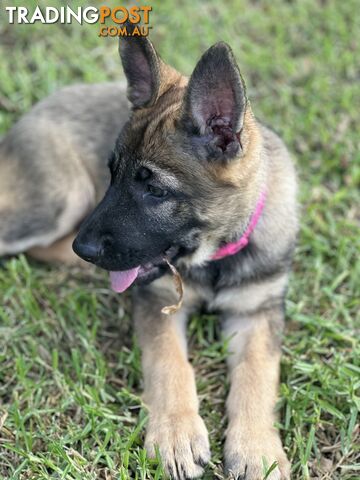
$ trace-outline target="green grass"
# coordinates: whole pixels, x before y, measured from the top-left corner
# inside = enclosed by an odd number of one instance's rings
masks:
[[[302,226],[287,303],[287,328],[283,351],[279,426],[292,465],[293,479],[360,479],[359,419],[360,355],[359,340],[360,241],[359,228],[360,177],[359,108],[360,89],[358,56],[360,13],[357,1],[256,1],[245,0],[194,2],[153,1],[152,37],[164,59],[188,74],[203,50],[220,38],[232,44],[248,86],[248,92],[257,115],[281,134],[296,157],[301,184]],[[4,261],[0,270],[0,479],[163,479],[160,464],[147,460],[142,446],[146,413],[140,398],[142,386],[139,349],[133,336],[128,299],[109,292],[106,275],[99,271],[43,267],[20,256]],[[4,133],[18,117],[36,101],[64,84],[118,79],[122,74],[117,55],[117,41],[97,37],[98,27],[7,25],[2,17],[0,29],[0,133]],[[221,451],[226,420],[224,416],[226,345],[218,339],[216,317],[193,317],[189,330],[191,358],[196,370],[202,415],[209,429],[213,456],[204,478],[223,479]]]

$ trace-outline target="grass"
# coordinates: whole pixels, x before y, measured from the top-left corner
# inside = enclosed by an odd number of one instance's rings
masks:
[[[360,98],[359,65],[355,60],[360,40],[360,11],[356,0],[257,1],[243,0],[196,2],[153,2],[152,37],[164,59],[189,74],[201,52],[220,38],[232,44],[248,86],[248,92],[257,115],[281,134],[296,157],[301,182],[302,226],[287,303],[287,329],[283,349],[279,428],[292,465],[292,479],[360,479],[359,422],[358,418],[360,377],[359,316],[360,243],[359,226],[360,147],[358,131],[360,116],[356,99]],[[147,413],[140,400],[142,381],[139,350],[133,337],[128,297],[118,297],[109,291],[106,275],[99,271],[43,267],[20,256],[2,261],[0,276],[0,479],[162,479],[161,464],[147,459],[142,444]],[[116,40],[99,38],[95,26],[8,25],[2,16],[0,30],[0,133],[4,133],[18,117],[39,99],[64,84],[118,79],[122,74],[117,55]],[[225,365],[226,345],[220,340],[215,316],[193,317],[189,327],[191,358],[196,370],[201,412],[209,430],[212,447],[212,461],[203,478],[222,478],[222,447],[225,424],[224,399],[227,388]]]

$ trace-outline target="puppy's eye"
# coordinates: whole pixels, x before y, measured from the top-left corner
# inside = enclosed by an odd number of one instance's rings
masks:
[[[148,193],[153,196],[157,198],[163,198],[167,196],[168,195],[168,191],[160,188],[161,187],[154,186],[149,184],[147,188],[148,188]]]

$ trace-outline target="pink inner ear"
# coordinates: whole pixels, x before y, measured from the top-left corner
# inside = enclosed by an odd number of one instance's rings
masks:
[[[130,86],[134,101],[135,100],[147,101],[151,97],[152,89],[152,77],[150,67],[148,61],[144,55],[142,51],[134,51],[132,59],[132,71],[133,78]]]
[[[235,107],[236,109],[234,94],[230,87],[220,86],[221,87],[211,89],[207,92],[204,95],[199,106],[198,118],[203,125],[209,125],[215,117],[217,121],[216,125],[220,125],[219,121],[222,120],[224,125],[226,124],[230,127],[234,112]]]
[[[199,106],[199,115],[201,123],[204,126],[200,129],[204,132],[211,133],[215,138],[215,145],[224,152],[226,151],[229,145],[234,142],[239,143],[236,134],[233,129],[232,120],[234,116],[234,109],[236,108],[234,94],[231,88],[223,85],[219,87],[211,89],[202,99],[202,102]]]

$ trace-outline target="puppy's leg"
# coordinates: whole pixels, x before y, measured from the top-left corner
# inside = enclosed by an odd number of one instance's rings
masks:
[[[77,234],[73,233],[56,241],[52,244],[47,247],[34,247],[27,251],[28,255],[33,258],[40,261],[52,263],[60,263],[68,265],[79,266],[85,266],[89,264],[76,255],[72,249],[72,244]]]
[[[149,288],[134,298],[134,314],[137,333],[142,350],[142,359],[144,379],[144,399],[149,409],[149,417],[145,445],[150,457],[155,457],[155,447],[158,447],[165,470],[173,479],[180,480],[199,477],[202,473],[204,465],[209,461],[210,455],[207,430],[198,412],[198,402],[195,383],[194,373],[187,359],[185,330],[187,317],[184,307],[174,315],[168,316],[161,314],[161,307],[174,303],[174,296],[163,293],[159,297],[155,288]]]
[[[276,461],[277,466],[267,478],[271,480],[289,479],[290,465],[283,450],[279,434],[274,426],[275,418],[274,408],[276,403],[279,374],[280,352],[280,335],[283,322],[283,288],[279,288],[286,282],[286,277],[243,288],[238,297],[239,309],[234,309],[225,316],[225,334],[231,336],[229,364],[231,379],[231,387],[227,401],[228,425],[225,447],[225,464],[233,479],[262,480],[264,476],[264,460],[269,468]]]

